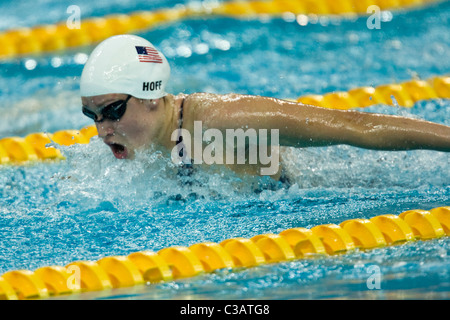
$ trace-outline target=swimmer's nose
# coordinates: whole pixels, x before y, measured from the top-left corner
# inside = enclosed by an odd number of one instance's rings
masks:
[[[101,138],[103,138],[107,136],[115,134],[114,133],[114,128],[113,124],[109,121],[106,120],[100,123],[96,123],[97,130],[98,132],[98,136]]]

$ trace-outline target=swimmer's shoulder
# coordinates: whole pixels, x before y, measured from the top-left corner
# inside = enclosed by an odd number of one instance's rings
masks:
[[[236,101],[245,97],[253,97],[251,96],[231,93],[227,94],[220,94],[201,92],[196,92],[198,93],[186,94],[181,93],[173,97],[176,99],[184,99],[186,105],[201,106],[209,107],[207,106],[209,105],[222,104],[231,101]]]
[[[171,95],[170,99],[179,107],[183,106],[183,117],[185,117],[187,121],[202,120],[207,120],[204,118],[213,114],[212,110],[216,109],[221,99],[221,96],[216,94],[210,93],[197,93],[187,94],[181,93],[177,95]]]
[[[196,120],[209,121],[213,120],[218,121],[228,118],[240,111],[242,107],[249,103],[247,100],[252,98],[252,96],[232,93],[222,94],[199,92],[197,93],[190,94],[184,97],[186,109],[190,109],[195,116]]]
[[[211,101],[216,98],[216,94],[206,93],[194,93],[190,94],[180,93],[176,95],[168,94],[165,98],[170,102],[168,103],[173,103],[177,105],[183,105],[183,108],[188,109],[193,109],[203,105],[209,101]]]

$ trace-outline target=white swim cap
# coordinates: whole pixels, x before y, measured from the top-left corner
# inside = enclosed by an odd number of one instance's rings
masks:
[[[150,42],[143,38],[132,35],[117,35],[109,38],[100,43],[93,51],[84,67],[81,77],[80,86],[80,90],[81,96],[93,96],[114,93],[120,93],[129,94],[137,98],[144,99],[157,99],[166,95],[165,88],[170,76],[170,67],[164,55],[156,49]]]

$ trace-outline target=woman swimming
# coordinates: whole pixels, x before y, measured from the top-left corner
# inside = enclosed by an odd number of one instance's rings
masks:
[[[296,147],[329,146],[339,144],[346,144],[362,148],[378,150],[400,150],[425,149],[450,152],[450,127],[422,120],[396,116],[324,108],[268,97],[233,94],[222,95],[203,93],[173,95],[164,92],[170,76],[170,67],[164,55],[145,39],[132,35],[121,35],[109,38],[98,45],[91,54],[83,70],[80,86],[84,114],[94,120],[100,137],[111,149],[115,157],[121,159],[133,159],[137,150],[147,148],[151,145],[168,155],[175,161],[192,164],[202,164],[221,163],[240,173],[269,175],[277,179],[281,172],[276,159],[279,146]],[[264,150],[263,145],[270,145],[272,151]],[[277,170],[266,170],[274,166]]]

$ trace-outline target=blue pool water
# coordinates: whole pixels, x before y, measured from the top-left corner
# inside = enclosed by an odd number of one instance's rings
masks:
[[[223,169],[216,172],[197,172],[188,186],[177,178],[170,163],[150,151],[139,155],[137,161],[118,161],[98,138],[93,138],[90,144],[61,147],[68,160],[58,163],[41,163],[25,166],[3,166],[0,170],[0,274],[10,270],[31,269],[49,265],[64,265],[75,260],[93,260],[112,255],[123,255],[142,250],[157,250],[174,245],[188,245],[209,241],[219,242],[230,237],[249,237],[265,233],[278,233],[291,227],[308,227],[389,213],[397,214],[408,209],[427,209],[450,204],[450,157],[448,153],[425,151],[389,152],[364,150],[347,146],[286,150],[282,158],[295,183],[290,187],[276,186],[267,179],[243,179]],[[387,13],[380,30],[368,30],[365,17],[356,19],[322,18],[301,26],[288,15],[283,18],[240,20],[225,17],[189,19],[161,26],[141,34],[162,50],[171,63],[173,77],[168,91],[177,94],[204,91],[219,93],[235,92],[292,99],[310,93],[323,93],[368,85],[375,85],[450,73],[449,34],[450,2],[446,1],[423,9]],[[450,239],[444,238],[363,252],[359,251],[339,256],[266,265],[236,272],[222,270],[199,277],[161,284],[83,295],[90,298],[171,299],[176,298],[241,299],[398,298],[450,298]],[[92,123],[81,115],[78,83],[83,63],[92,46],[59,53],[24,57],[0,62],[0,137],[79,128]],[[0,5],[2,16],[0,29],[64,21],[67,17],[66,6],[50,1],[31,9],[24,6],[20,16],[14,7],[17,3],[2,1]],[[420,118],[450,125],[450,100],[419,101],[411,110],[380,105],[363,110]],[[168,7],[188,1],[111,1],[107,4],[79,1],[82,17],[101,16],[105,14]],[[368,282],[373,267],[380,269],[381,289],[369,289]]]

